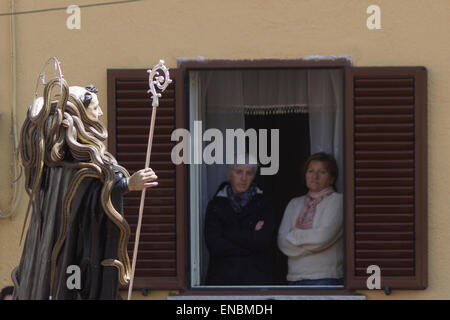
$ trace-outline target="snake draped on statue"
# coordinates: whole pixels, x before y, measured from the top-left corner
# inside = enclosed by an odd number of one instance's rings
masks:
[[[89,111],[98,106],[97,89],[92,86],[84,87],[69,87],[63,78],[50,80],[45,86],[43,97],[37,98],[29,109],[21,131],[20,158],[25,174],[25,187],[30,199],[24,226],[27,221],[28,214],[31,213],[20,263],[11,273],[15,288],[14,298],[19,300],[32,299],[119,299],[119,285],[127,285],[129,281],[130,262],[127,251],[130,228],[122,214],[122,194],[128,191],[127,180],[129,173],[119,165],[113,156],[107,152],[103,143],[108,134],[97,118],[91,116]],[[80,272],[79,285],[72,286],[70,278],[78,268]]]

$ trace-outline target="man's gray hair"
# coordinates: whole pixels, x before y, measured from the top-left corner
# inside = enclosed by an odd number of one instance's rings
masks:
[[[227,164],[228,173],[229,172],[234,169],[236,165],[240,165],[243,164],[248,165],[253,168],[254,173],[256,174],[258,169],[258,165],[257,158],[251,154],[247,153],[243,154],[238,154],[234,153],[233,163],[231,164]]]

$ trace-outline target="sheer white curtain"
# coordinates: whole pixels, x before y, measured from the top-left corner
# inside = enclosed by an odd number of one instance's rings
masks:
[[[307,70],[244,70],[222,71],[201,72],[200,76],[204,97],[200,112],[205,120],[204,130],[215,128],[220,130],[225,138],[225,129],[245,129],[245,114],[268,114],[302,112],[308,112]],[[225,165],[214,165],[206,165],[203,171],[205,175],[203,189],[207,195],[205,206],[212,197],[221,183],[227,179],[226,174],[227,169]],[[225,146],[223,163],[225,163]]]
[[[290,69],[282,70],[271,70],[215,71],[201,73],[202,84],[207,87],[202,90],[204,94],[203,117],[206,126],[204,130],[211,128],[217,128],[225,135],[225,128],[245,128],[245,114],[267,114],[305,112],[309,113],[311,154],[319,152],[326,152],[332,154],[337,160],[339,171],[339,176],[336,184],[339,192],[343,192],[344,181],[343,176],[343,157],[344,111],[343,73],[342,69]],[[226,169],[224,165],[209,165],[204,171],[206,176],[205,181],[207,200],[211,199],[220,183],[226,179]]]
[[[307,112],[307,70],[298,69],[296,70],[278,70],[253,70],[243,71],[244,102],[243,111],[247,113],[269,114],[274,113]]]
[[[325,152],[334,155],[337,162],[339,171],[338,178],[336,185],[339,192],[343,192],[344,183],[343,176],[343,158],[344,154],[343,145],[344,126],[343,109],[344,94],[343,89],[343,71],[339,69],[313,69],[308,71],[308,99],[310,132],[310,148],[311,154],[319,152]]]
[[[205,130],[212,128],[220,130],[224,138],[223,141],[225,145],[226,129],[236,129],[238,128],[245,129],[245,120],[244,113],[239,111],[244,103],[243,80],[242,71],[212,71],[208,76],[209,79],[206,96],[205,125]],[[226,149],[224,145],[223,150],[223,164],[218,164],[206,165],[207,185],[206,193],[208,200],[212,198],[217,190],[221,182],[226,181],[227,168],[225,164],[226,156]]]
[[[197,90],[199,115],[203,121],[203,130],[214,129],[218,129],[224,138],[223,141],[225,143],[226,129],[230,129],[245,128],[245,121],[244,114],[235,109],[243,105],[242,71],[210,71],[199,73],[200,75],[196,85],[200,87],[198,91]],[[227,168],[226,163],[225,145],[223,147],[223,164],[217,164],[203,165],[201,171],[201,196],[199,214],[199,238],[201,239],[199,251],[201,252],[200,265],[200,282],[204,283],[208,264],[209,256],[204,239],[204,219],[208,202],[212,199],[221,183],[227,179]],[[203,141],[203,150],[211,142],[209,141]]]

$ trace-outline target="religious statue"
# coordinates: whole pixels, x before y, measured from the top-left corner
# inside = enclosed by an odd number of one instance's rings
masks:
[[[122,195],[130,191],[141,191],[157,185],[157,177],[151,168],[147,167],[130,175],[126,169],[119,165],[113,155],[106,151],[104,143],[108,133],[98,119],[103,115],[97,96],[98,89],[91,85],[85,87],[71,86],[60,76],[46,82],[42,97],[36,98],[29,109],[21,131],[20,158],[25,174],[25,186],[30,200],[24,224],[24,229],[30,212],[31,215],[20,263],[13,271],[12,276],[15,287],[14,299],[119,299],[119,285],[129,285],[131,266],[127,251],[130,228],[123,216]],[[67,280],[74,270],[79,270],[82,278],[70,286]]]

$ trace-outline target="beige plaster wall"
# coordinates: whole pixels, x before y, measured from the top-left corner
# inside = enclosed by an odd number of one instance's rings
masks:
[[[431,299],[450,298],[450,275],[447,271],[450,263],[450,215],[447,208],[449,191],[450,169],[447,160],[450,156],[450,95],[448,91],[450,76],[449,43],[447,35],[450,30],[449,14],[450,4],[449,0],[435,0],[427,2],[419,0],[379,0],[375,1],[357,0],[244,0],[198,0],[186,1],[176,0],[156,1],[143,1],[81,9],[81,30],[70,30],[65,26],[69,14],[61,10],[16,15],[18,124],[20,128],[28,106],[32,100],[36,78],[45,60],[51,56],[56,56],[61,60],[64,74],[70,85],[94,83],[100,90],[100,99],[106,106],[106,68],[148,68],[163,58],[169,67],[177,67],[177,58],[202,56],[208,59],[227,59],[296,58],[314,55],[352,55],[355,66],[426,66],[429,73],[429,288],[424,291],[394,291],[389,299]],[[0,211],[6,211],[12,195],[11,180],[12,144],[10,115],[12,111],[10,16],[0,15],[0,111],[2,115],[0,122]],[[18,262],[22,248],[18,244],[27,202],[25,194],[14,217],[0,220],[0,287],[10,284],[10,271]],[[63,8],[75,3],[80,6],[111,1],[63,0],[15,0],[17,12],[54,8]],[[369,30],[366,26],[366,7],[375,3],[381,7],[381,30]],[[0,4],[0,13],[10,12],[10,0],[2,0]],[[385,294],[365,291],[369,299],[383,299]],[[166,292],[153,292],[149,298],[165,298]]]

